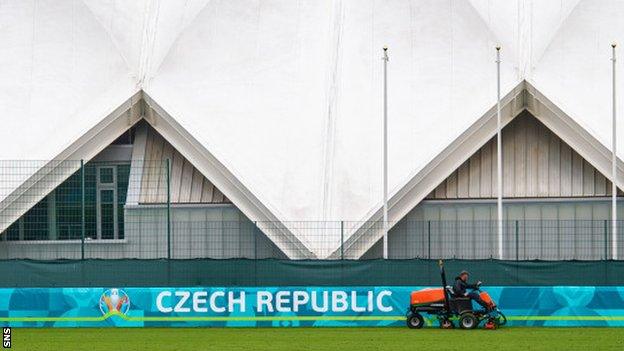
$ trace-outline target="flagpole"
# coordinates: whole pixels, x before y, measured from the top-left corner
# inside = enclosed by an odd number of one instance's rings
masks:
[[[617,237],[617,187],[616,183],[617,171],[617,140],[616,117],[616,43],[611,44],[612,50],[612,126],[612,244],[612,259],[616,260],[618,256]]]
[[[383,258],[388,260],[388,185],[388,175],[387,148],[388,144],[387,139],[387,64],[389,59],[387,52],[388,48],[384,45],[383,50],[383,127]]]
[[[501,122],[501,108],[500,85],[500,46],[496,46],[496,53],[497,77],[497,204],[498,248],[498,256],[501,260],[504,258],[503,253],[503,219],[502,196],[503,187],[502,184],[502,165]]]

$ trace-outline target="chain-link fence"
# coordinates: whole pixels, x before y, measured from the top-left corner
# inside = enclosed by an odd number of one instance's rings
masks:
[[[114,161],[98,160],[86,163],[81,161],[0,161],[0,259],[58,260],[63,259],[233,259],[325,259],[334,260],[377,259],[383,256],[382,238],[384,225],[380,222],[334,221],[304,221],[274,222],[254,221],[248,218],[216,187],[187,161],[169,158],[163,154],[161,159],[154,161]],[[498,233],[496,220],[417,220],[406,218],[398,222],[388,224],[388,258],[393,259],[442,259],[563,260],[610,260],[617,252],[624,253],[624,236],[613,237],[610,219],[506,219],[502,233]],[[624,228],[624,221],[617,226]]]

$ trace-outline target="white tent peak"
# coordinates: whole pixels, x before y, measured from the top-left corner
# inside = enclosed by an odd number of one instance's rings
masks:
[[[211,0],[193,0],[182,2],[158,0],[139,0],[135,1],[113,0],[106,1],[96,0],[82,0],[91,11],[109,35],[126,63],[138,88],[144,88],[156,73],[162,61],[166,56],[181,33],[208,4]]]
[[[581,0],[543,1],[531,0],[492,1],[488,0],[469,0],[471,4],[492,32],[500,41],[504,56],[515,63],[516,74],[518,79],[525,79],[530,77],[531,73],[552,41],[561,26],[577,6]]]

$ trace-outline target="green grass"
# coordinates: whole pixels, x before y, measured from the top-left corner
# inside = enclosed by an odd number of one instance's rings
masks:
[[[246,329],[230,328],[214,329],[198,328],[92,329],[12,329],[12,350],[104,350],[108,351],[119,350],[321,350],[497,350],[583,350],[587,351],[610,350],[624,350],[624,328],[510,328],[495,330],[475,330],[471,331],[430,329],[412,330],[405,328],[342,328]]]

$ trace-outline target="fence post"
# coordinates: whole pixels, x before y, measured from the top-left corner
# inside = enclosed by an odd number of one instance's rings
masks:
[[[519,222],[517,219],[515,222],[515,245],[516,257],[516,261],[520,260],[519,259]]]
[[[428,232],[428,259],[431,259],[431,221],[427,221],[428,229],[427,228]]]
[[[604,220],[604,260],[608,260],[608,221],[606,220]]]
[[[167,196],[167,258],[171,260],[171,216],[170,181],[170,160],[168,157],[166,160],[166,174]]]
[[[341,240],[340,244],[341,260],[344,260],[344,221],[341,221],[340,224],[340,240]]]
[[[253,240],[254,240],[253,244],[254,256],[254,260],[257,260],[258,257],[257,252],[257,237],[259,233],[259,230],[257,225],[257,221],[254,221],[253,236]]]
[[[257,271],[258,271],[257,267],[258,263],[257,239],[257,238],[260,234],[260,230],[258,226],[258,222],[254,221],[253,235],[254,239],[254,252],[253,269],[254,267],[253,278],[254,286],[258,286],[258,275]]]
[[[459,231],[461,226],[461,222],[456,218],[453,220],[451,220],[452,224],[452,226],[455,238],[453,242],[454,242],[453,249],[453,259],[462,259],[464,255],[460,255],[460,244],[459,246],[460,240],[460,235]]]
[[[85,256],[84,248],[85,234],[85,228],[86,230],[85,221],[85,178],[84,165],[84,161],[82,158],[80,161],[81,187],[81,259],[84,260]]]

